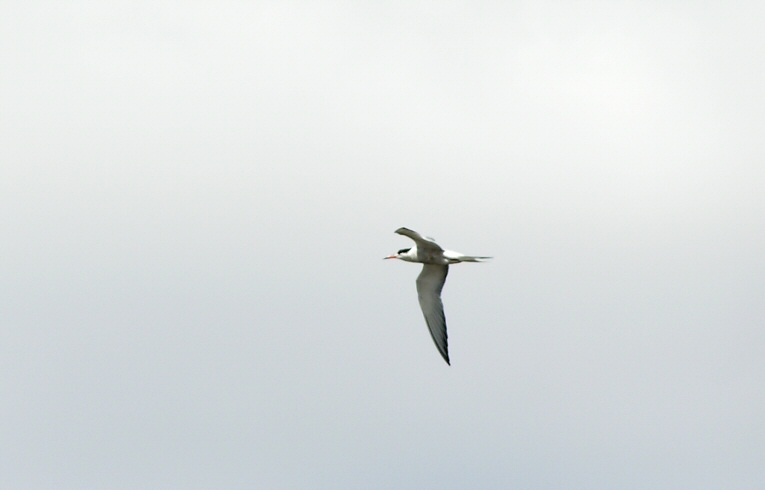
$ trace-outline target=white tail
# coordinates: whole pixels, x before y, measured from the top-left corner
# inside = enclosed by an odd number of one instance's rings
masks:
[[[469,256],[456,252],[448,250],[443,250],[443,256],[447,259],[449,263],[470,262],[482,262],[490,259],[493,257],[481,256]]]
[[[463,256],[458,259],[463,262],[484,262],[493,258],[494,257],[480,256]]]

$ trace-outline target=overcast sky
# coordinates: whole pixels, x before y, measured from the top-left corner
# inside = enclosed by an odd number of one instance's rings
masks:
[[[338,2],[158,1],[0,2],[0,414],[0,486],[4,489],[587,489],[765,489],[765,8],[762,2],[606,1]],[[444,290],[452,366],[444,364],[429,336],[414,291],[419,265],[380,259],[412,243],[392,232],[402,225],[434,237],[446,248],[496,258],[490,263],[453,266]]]

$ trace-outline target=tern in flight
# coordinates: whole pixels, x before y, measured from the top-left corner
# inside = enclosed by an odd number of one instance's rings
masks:
[[[395,254],[383,258],[386,259],[398,259],[410,262],[416,262],[424,264],[421,272],[416,281],[419,301],[428,329],[435,344],[446,363],[450,364],[448,349],[446,320],[441,299],[441,293],[448,273],[449,265],[464,262],[479,262],[492,258],[481,256],[467,256],[457,252],[442,249],[432,238],[425,237],[412,230],[403,227],[396,230],[395,233],[411,238],[415,243],[413,247],[400,250]]]

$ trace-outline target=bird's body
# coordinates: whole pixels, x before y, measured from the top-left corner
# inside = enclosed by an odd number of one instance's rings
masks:
[[[396,254],[385,257],[385,259],[398,259],[410,262],[424,263],[423,268],[416,281],[419,301],[424,316],[432,338],[440,353],[446,362],[450,364],[448,348],[446,322],[441,299],[441,292],[448,274],[449,265],[464,262],[480,262],[491,257],[469,256],[456,252],[442,249],[432,238],[425,237],[414,231],[401,227],[395,233],[411,238],[416,243],[412,248],[399,250]]]

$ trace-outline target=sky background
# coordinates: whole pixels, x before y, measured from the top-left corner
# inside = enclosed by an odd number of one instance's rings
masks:
[[[92,1],[0,3],[0,409],[0,486],[4,489],[588,489],[765,489],[765,6],[761,1],[409,2]],[[436,238],[444,248],[496,258],[490,263],[453,266],[444,290],[452,366],[444,364],[429,336],[414,292],[419,265],[380,259],[412,243],[392,232],[402,225]]]

